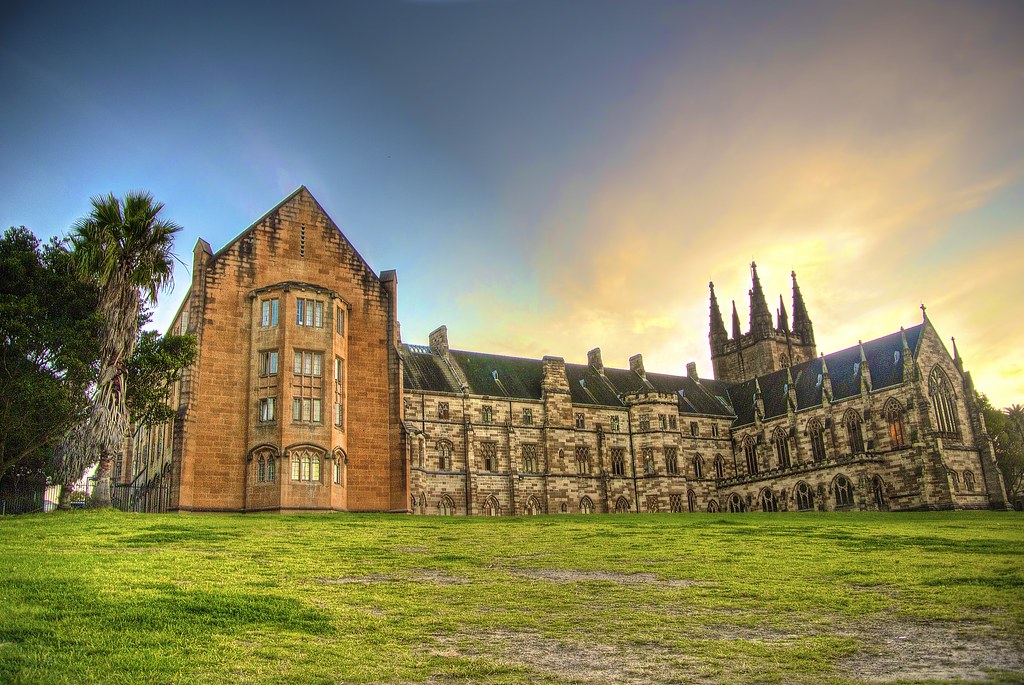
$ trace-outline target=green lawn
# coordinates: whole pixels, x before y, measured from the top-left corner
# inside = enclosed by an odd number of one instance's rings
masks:
[[[274,516],[238,515],[132,515],[109,511],[0,518],[0,683],[112,682],[435,683],[859,682],[985,680],[1024,683],[1024,516],[1007,513],[556,516],[506,519],[426,518],[391,515]]]

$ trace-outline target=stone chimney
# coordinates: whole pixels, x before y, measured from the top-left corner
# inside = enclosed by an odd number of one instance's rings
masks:
[[[587,353],[588,363],[589,367],[597,373],[603,376],[604,374],[604,369],[601,352],[600,348],[594,348]]]
[[[569,389],[568,382],[565,371],[565,365],[564,358],[548,356],[544,356],[542,360],[542,388],[545,393],[550,392],[568,393]]]
[[[646,376],[642,356],[640,353],[629,357],[629,366],[630,370],[638,374],[642,378],[646,380]]]
[[[695,362],[688,362],[686,365],[686,373],[687,377],[694,380],[698,379],[696,364]]]
[[[446,326],[442,325],[430,333],[428,339],[429,346],[432,351],[445,358],[449,358],[449,346]]]

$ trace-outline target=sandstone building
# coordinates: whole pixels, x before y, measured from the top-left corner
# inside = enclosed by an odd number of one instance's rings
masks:
[[[561,358],[525,359],[452,349],[443,325],[422,346],[401,342],[396,314],[397,279],[393,271],[374,274],[305,187],[298,190],[215,254],[203,240],[195,247],[192,284],[171,329],[198,335],[200,355],[170,399],[179,414],[170,425],[142,427],[119,475],[136,508],[183,511],[389,511],[449,515],[735,511],[903,510],[1006,507],[1005,493],[972,386],[955,346],[950,356],[927,316],[916,326],[827,355],[818,355],[809,313],[793,275],[792,326],[782,298],[773,318],[753,263],[749,327],[743,333],[734,302],[729,336],[712,285],[709,338],[715,379],[700,378],[692,363],[684,376],[647,372],[639,354],[623,369],[605,367],[600,348],[589,351],[587,364],[568,364]]]

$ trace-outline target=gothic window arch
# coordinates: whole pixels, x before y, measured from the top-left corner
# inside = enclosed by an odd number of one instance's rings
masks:
[[[766,487],[762,489],[759,494],[758,501],[763,512],[778,512],[779,508],[778,497],[771,489]]]
[[[584,496],[580,501],[579,507],[582,514],[590,514],[594,513],[594,506],[593,502],[589,496]]]
[[[261,454],[258,459],[258,463],[257,472],[258,475],[257,480],[259,482],[264,482],[266,479],[266,461],[265,457]]]
[[[717,500],[711,499],[708,503],[707,509],[708,513],[718,513],[720,510],[720,506]]]
[[[788,432],[781,427],[777,427],[773,433],[772,441],[779,468],[789,468],[791,464],[790,456]]]
[[[929,379],[929,396],[936,419],[938,432],[943,435],[952,436],[960,436],[960,430],[956,394],[947,375],[937,364],[931,371]]]
[[[748,475],[755,475],[759,472],[756,450],[756,445],[754,439],[749,435],[744,438],[743,447]]]
[[[740,513],[746,511],[746,505],[741,496],[737,493],[732,493],[727,502],[727,510],[731,513]]]
[[[965,487],[968,492],[974,492],[975,488],[975,477],[972,471],[966,469],[963,473],[963,480]]]
[[[452,443],[446,440],[442,440],[437,442],[438,460],[438,467],[440,471],[452,471]]]
[[[699,480],[704,478],[704,462],[703,458],[700,454],[696,454],[692,459],[693,466],[694,478]]]
[[[484,501],[483,508],[483,514],[486,516],[501,516],[501,510],[500,505],[494,496],[490,496]]]
[[[799,481],[796,487],[795,491],[798,511],[812,511],[814,508],[814,493],[812,488],[804,481]]]
[[[872,494],[876,508],[880,511],[886,511],[888,508],[886,502],[884,484],[880,476],[874,475],[871,480]]]
[[[893,449],[899,449],[908,446],[906,434],[906,429],[905,412],[900,402],[894,398],[889,398],[883,407],[883,415],[887,423],[890,444]]]
[[[835,508],[841,508],[852,507],[854,503],[854,491],[852,482],[845,475],[841,474],[834,478],[831,489],[835,500]]]
[[[447,495],[443,495],[438,504],[438,510],[441,515],[450,516],[455,515],[455,506],[451,497]]]
[[[715,478],[719,480],[723,479],[725,476],[725,462],[723,458],[720,454],[716,454],[714,461]]]
[[[629,501],[625,497],[621,496],[616,500],[614,509],[615,513],[628,513],[630,509]]]
[[[948,472],[953,485],[955,491],[958,491],[960,487],[960,478],[959,474],[955,470],[949,469]]]
[[[821,422],[817,419],[812,418],[808,422],[807,427],[807,431],[810,437],[813,462],[823,462],[827,457],[825,445],[824,432]]]
[[[588,446],[578,446],[575,448],[576,460],[577,474],[590,474],[590,451]]]
[[[843,422],[847,435],[847,443],[850,454],[858,454],[864,452],[864,444],[862,428],[862,419],[855,409],[850,409],[845,413]]]
[[[536,496],[531,495],[528,499],[524,509],[525,515],[536,515],[541,513],[541,508],[540,503]]]
[[[695,492],[691,488],[687,493],[688,512],[692,513],[697,511],[697,500]]]
[[[291,466],[292,471],[291,476],[292,480],[310,482],[319,482],[321,475],[321,453],[315,450],[306,448],[307,449],[295,449],[290,452]]]

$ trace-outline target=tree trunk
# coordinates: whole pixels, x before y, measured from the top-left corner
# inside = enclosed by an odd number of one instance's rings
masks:
[[[91,505],[92,508],[108,508],[112,507],[111,494],[111,474],[112,460],[109,454],[104,452],[99,460],[96,475],[96,483],[92,494]]]
[[[71,496],[73,492],[73,487],[69,484],[60,484],[61,489],[57,506],[58,510],[66,511],[71,509]]]

